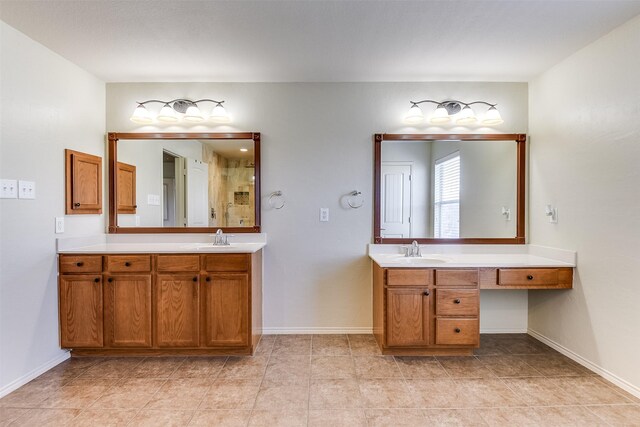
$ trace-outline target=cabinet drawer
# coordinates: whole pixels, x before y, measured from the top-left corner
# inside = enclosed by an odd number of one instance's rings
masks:
[[[479,320],[476,318],[471,319],[465,318],[436,318],[436,344],[443,345],[479,345]]]
[[[479,312],[479,291],[474,289],[438,289],[436,292],[436,316],[478,316]]]
[[[548,269],[498,269],[498,285],[509,286],[524,286],[522,287],[541,285],[554,286],[559,284],[559,270],[550,268]]]
[[[426,287],[432,284],[433,270],[431,269],[407,269],[404,268],[400,269],[387,269],[387,286],[409,286]]]
[[[60,255],[59,261],[60,263],[60,273],[81,273],[94,272],[98,273],[102,271],[102,256],[98,255]]]
[[[199,255],[158,255],[157,260],[157,271],[175,272],[192,271],[200,271],[200,259]]]
[[[205,255],[204,270],[211,272],[241,272],[248,271],[250,255],[248,254],[217,254],[213,255]]]
[[[110,255],[106,257],[106,270],[110,272],[146,272],[151,271],[151,259],[150,255]]]
[[[435,274],[436,278],[435,286],[478,286],[479,280],[478,269],[450,269],[442,270],[438,269]]]

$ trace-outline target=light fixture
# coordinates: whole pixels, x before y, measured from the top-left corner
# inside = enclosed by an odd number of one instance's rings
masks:
[[[149,100],[142,102],[138,102],[135,110],[130,119],[132,122],[142,124],[151,124],[156,120],[161,122],[170,123],[176,123],[181,119],[187,122],[194,123],[205,121],[205,116],[199,108],[198,103],[210,102],[215,104],[215,105],[209,116],[210,121],[218,123],[229,123],[231,120],[223,105],[224,101],[218,101],[210,99],[202,99],[193,101],[188,99],[180,98],[168,101],[156,100]],[[156,117],[146,109],[145,105],[152,103],[159,103],[164,105]]]
[[[240,148],[240,151],[243,152],[248,152],[248,149],[246,148]]]
[[[416,102],[410,101],[411,106],[403,122],[409,124],[416,124],[424,121],[424,115],[419,105],[423,103],[430,103],[438,105],[429,119],[430,124],[443,124],[448,123],[454,118],[457,125],[470,125],[479,121],[471,106],[475,104],[482,104],[490,107],[480,122],[484,125],[497,125],[504,122],[501,117],[499,112],[496,107],[497,104],[493,104],[483,101],[474,101],[468,103],[456,100],[435,101],[433,100],[424,100]]]

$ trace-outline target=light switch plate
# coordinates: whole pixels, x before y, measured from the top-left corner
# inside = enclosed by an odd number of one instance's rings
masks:
[[[329,220],[329,208],[320,208],[320,221],[323,222],[328,222]]]
[[[35,199],[35,182],[30,181],[26,181],[20,180],[18,183],[18,197],[21,199]]]
[[[147,204],[151,206],[159,206],[160,204],[160,196],[158,195],[148,194],[147,199]]]
[[[18,189],[17,180],[5,179],[0,179],[0,198],[13,199],[18,197]]]
[[[64,233],[64,217],[56,217],[55,220],[55,233],[58,234]]]

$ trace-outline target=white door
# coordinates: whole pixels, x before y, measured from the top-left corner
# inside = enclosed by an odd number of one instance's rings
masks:
[[[192,227],[208,227],[208,164],[192,159],[185,159],[186,171],[186,210],[187,226]]]
[[[411,237],[411,165],[407,163],[403,164],[396,162],[382,162],[381,169],[381,237],[392,238],[407,238]]]

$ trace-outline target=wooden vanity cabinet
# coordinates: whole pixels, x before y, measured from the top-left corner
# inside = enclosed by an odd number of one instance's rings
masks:
[[[102,214],[102,158],[73,150],[65,149],[65,212],[67,215],[78,214]]]
[[[252,354],[260,338],[262,329],[262,287],[261,280],[262,264],[261,251],[251,254],[152,254],[60,255],[59,297],[60,309],[61,347],[72,349],[75,355],[213,354]],[[96,274],[86,274],[87,265],[91,265]]]

